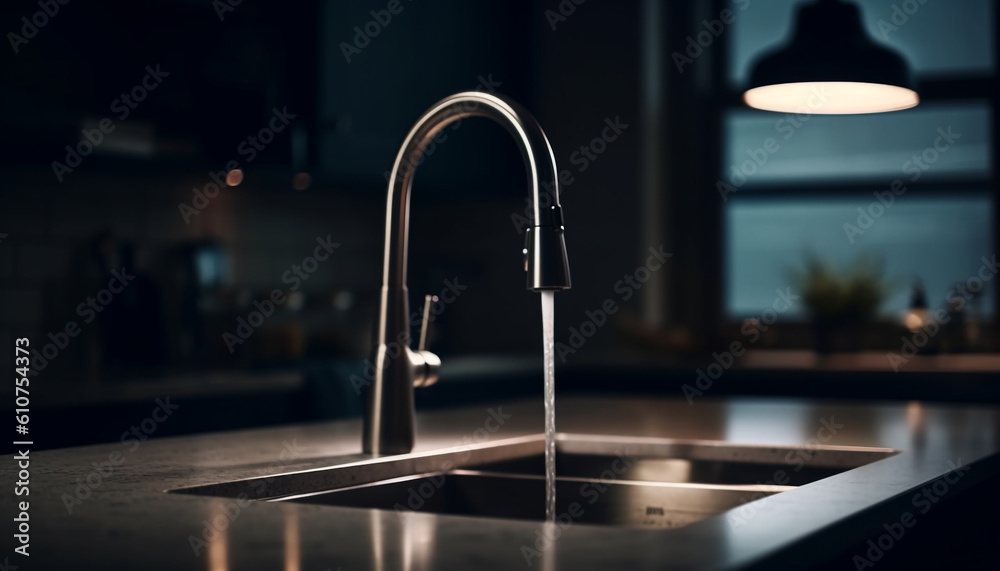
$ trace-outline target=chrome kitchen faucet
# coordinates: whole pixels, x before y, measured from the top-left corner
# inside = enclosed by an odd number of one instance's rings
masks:
[[[558,190],[558,171],[551,147],[543,131],[533,116],[518,104],[505,97],[479,92],[463,92],[448,97],[436,103],[419,118],[406,137],[396,158],[388,183],[382,286],[375,346],[373,350],[374,378],[369,388],[364,420],[363,451],[370,454],[397,454],[410,452],[414,444],[415,421],[414,387],[429,386],[437,380],[440,358],[425,349],[423,333],[417,351],[410,350],[410,322],[406,281],[410,192],[415,171],[428,144],[436,134],[453,122],[474,116],[490,118],[504,126],[514,137],[526,164],[532,203],[532,224],[525,232],[524,262],[528,290],[539,291],[569,289],[571,284],[564,237],[563,219]],[[424,331],[427,326],[425,310]]]

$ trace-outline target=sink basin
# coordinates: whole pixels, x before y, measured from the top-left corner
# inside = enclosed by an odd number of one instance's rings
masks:
[[[688,441],[652,438],[624,438],[601,436],[562,435],[557,439],[556,472],[559,477],[599,478],[611,476],[618,480],[733,485],[768,484],[801,486],[895,454],[896,450],[886,449],[833,446],[799,447],[750,445],[711,441]],[[544,454],[534,454],[472,467],[486,471],[532,475],[544,475]]]
[[[542,476],[515,475],[471,470],[457,470],[446,473],[408,477],[342,489],[277,499],[270,501],[289,501],[315,504],[486,517],[541,520],[544,516],[545,482]],[[575,523],[668,528],[683,526],[746,503],[749,498],[761,498],[792,488],[784,486],[721,486],[642,482],[633,480],[611,481],[582,478],[557,478],[557,514],[566,514]]]
[[[897,454],[891,449],[830,446],[772,446],[736,444],[726,442],[559,434],[557,438],[557,514],[568,514],[574,522],[622,526],[668,528],[683,526],[733,508]],[[463,446],[432,453],[419,453],[355,460],[341,465],[173,490],[169,492],[275,501],[498,518],[542,519],[544,514],[544,439],[541,434],[488,443]]]

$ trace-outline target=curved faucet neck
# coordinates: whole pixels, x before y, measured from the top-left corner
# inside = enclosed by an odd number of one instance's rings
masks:
[[[505,97],[481,92],[463,92],[448,97],[436,103],[419,118],[407,135],[397,155],[389,178],[387,199],[383,281],[383,286],[405,286],[406,282],[410,191],[416,169],[422,162],[424,151],[437,134],[450,124],[468,117],[486,117],[499,123],[513,136],[525,162],[531,201],[531,226],[562,228],[563,223],[559,198],[558,172],[554,155],[547,137],[534,117],[518,104]],[[530,285],[530,289],[568,289],[568,267],[564,284],[546,284],[540,282]]]

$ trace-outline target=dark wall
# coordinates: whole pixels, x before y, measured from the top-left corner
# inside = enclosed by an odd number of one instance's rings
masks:
[[[574,182],[563,190],[574,290],[559,295],[559,336],[611,296],[614,282],[640,260],[636,150],[639,141],[637,3],[587,2],[553,23],[558,2],[408,2],[387,21],[384,2],[304,2],[295,8],[247,2],[220,12],[211,3],[164,0],[135,5],[66,4],[17,49],[4,52],[1,123],[6,133],[0,167],[0,344],[28,335],[41,347],[73,321],[83,331],[45,365],[52,380],[128,378],[205,369],[255,368],[305,359],[365,356],[380,278],[385,178],[400,142],[417,115],[437,99],[461,90],[486,89],[509,94],[534,112],[548,134],[560,168],[569,170]],[[435,323],[433,343],[443,355],[536,352],[540,341],[538,296],[525,291],[521,259],[523,237],[514,217],[526,211],[525,167],[507,132],[480,119],[452,132],[420,169],[413,194],[410,287],[415,310],[424,293],[438,293],[451,282],[468,287]],[[141,276],[91,321],[79,306],[106,286],[113,269],[126,266]],[[234,345],[225,339],[275,288],[296,300],[282,305],[247,339]],[[319,236],[341,245],[307,280],[291,282],[286,272],[312,254]],[[583,163],[579,152],[617,118],[629,126],[594,159]],[[256,153],[248,153],[247,140],[269,125],[275,111],[285,109],[295,117]],[[121,94],[133,92],[156,65],[168,73],[121,117]],[[2,21],[16,30],[38,10],[36,2],[5,4]],[[105,117],[114,127],[90,153],[83,131],[93,134]],[[234,163],[244,171],[242,184],[213,190]],[[595,348],[614,346],[617,333],[609,325],[588,342]],[[309,173],[308,189],[293,189],[296,173]],[[379,32],[365,40],[355,28]]]

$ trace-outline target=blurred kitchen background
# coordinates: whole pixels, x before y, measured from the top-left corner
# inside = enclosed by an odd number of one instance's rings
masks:
[[[562,0],[314,1],[287,3],[217,0],[69,3],[16,0],[0,7],[4,33],[0,103],[0,347],[11,356],[15,338],[30,338],[36,448],[118,440],[122,426],[168,395],[186,409],[160,428],[166,434],[356,416],[364,403],[354,386],[364,374],[381,277],[386,177],[402,139],[419,114],[446,94],[475,89],[509,94],[537,115],[567,176],[562,189],[573,290],[556,295],[559,391],[655,391],[684,398],[684,385],[703,388],[698,398],[742,394],[1000,402],[996,273],[997,9],[990,0],[858,0],[870,35],[905,56],[917,77],[921,105],[905,112],[856,116],[786,115],[750,110],[740,100],[754,59],[789,37],[799,0]],[[526,291],[521,252],[527,191],[523,163],[507,132],[488,121],[469,120],[446,132],[418,171],[412,203],[409,284],[412,311],[420,311],[424,293],[443,297],[430,328],[430,346],[444,360],[441,383],[418,392],[418,408],[542,393],[539,295]],[[662,266],[649,251],[672,253]]]

